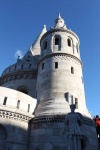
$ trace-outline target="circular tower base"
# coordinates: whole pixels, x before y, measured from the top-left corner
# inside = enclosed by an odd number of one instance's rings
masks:
[[[68,136],[68,132],[66,127],[65,116],[63,115],[57,115],[55,116],[37,117],[32,120],[31,133],[30,146],[29,150],[69,150],[68,147],[69,147]],[[80,126],[81,132],[81,149],[79,150],[99,150],[98,146],[98,142],[95,125],[92,119],[84,117],[82,117],[82,125]]]

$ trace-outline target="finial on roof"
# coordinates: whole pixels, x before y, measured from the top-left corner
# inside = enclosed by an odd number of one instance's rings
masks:
[[[60,28],[67,29],[63,19],[62,20],[61,16],[59,12],[57,19],[55,21],[55,28],[58,28],[56,29]]]
[[[46,27],[46,25],[43,25],[42,33],[43,33],[47,32]]]
[[[20,56],[18,54],[17,63],[21,61]]]
[[[61,17],[60,13],[58,13],[58,19],[62,18]]]
[[[18,54],[18,59],[19,61],[20,57]]]
[[[46,28],[46,25],[42,26],[45,28]]]

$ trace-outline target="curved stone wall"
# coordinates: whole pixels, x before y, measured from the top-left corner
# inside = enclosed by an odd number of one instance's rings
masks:
[[[80,52],[79,47],[80,43],[78,38],[75,33],[66,29],[67,30],[59,29],[51,29],[50,31],[46,32],[43,36],[41,40],[41,58],[38,65],[37,90],[37,98],[39,102],[39,104],[36,110],[36,116],[44,115],[61,114],[65,114],[69,112],[70,112],[70,107],[69,107],[72,103],[76,105],[76,110],[84,115],[85,115],[90,117],[90,113],[88,111],[86,107],[85,98],[84,87],[82,69],[82,64],[80,56]]]
[[[3,76],[0,80],[0,84],[1,86],[17,90],[22,87],[25,87],[28,92],[28,96],[29,95],[35,98],[36,90],[36,80],[37,76],[36,78],[37,73],[34,71],[20,71],[18,72],[10,73],[6,75]]]
[[[17,113],[27,115],[32,115],[36,106],[37,101],[35,101],[37,100],[23,93],[19,92],[15,90],[13,90],[8,88],[0,87],[0,111],[3,110],[1,111],[5,110],[5,111]]]
[[[28,149],[28,145],[30,122],[29,124],[30,120],[35,116],[33,114],[36,106],[37,100],[29,96],[18,91],[3,87],[0,87],[0,136],[0,148],[3,150],[7,149],[11,150],[13,146],[13,149],[22,150],[22,149],[26,150]]]
[[[58,29],[60,30],[54,29],[52,30],[51,30],[44,34],[41,40],[41,57],[43,57],[51,53],[62,53],[60,52],[64,53],[71,54],[76,57],[80,59],[80,52],[79,45],[80,47],[80,42],[78,38],[75,33],[67,29],[68,30]],[[58,40],[59,44],[58,45],[56,41],[55,40],[57,36]],[[45,43],[45,42],[47,42],[46,46]]]
[[[22,60],[18,59],[16,64],[14,64],[8,67],[4,70],[0,79],[0,84],[1,86],[17,90],[21,88],[22,87],[24,87],[27,91],[28,95],[29,95],[35,98],[36,92],[36,86],[37,72],[37,68],[38,58],[39,60],[38,56],[33,56],[31,52],[32,51],[28,51],[26,55],[24,56]]]

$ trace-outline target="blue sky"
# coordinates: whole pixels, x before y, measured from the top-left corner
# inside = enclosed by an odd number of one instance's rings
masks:
[[[47,26],[48,31],[50,27],[50,26],[54,26],[54,21],[57,17],[58,13],[60,12],[62,17],[65,21],[66,24],[68,28],[75,32],[78,36],[80,40],[81,45],[80,46],[82,62],[83,62],[83,73],[85,88],[87,106],[88,110],[92,112],[92,116],[96,114],[100,115],[100,111],[99,106],[100,102],[99,97],[100,83],[100,73],[99,69],[100,65],[100,13],[100,0],[45,0],[0,0],[0,55],[0,75],[4,69],[8,66],[16,62],[15,54],[18,50],[22,51],[23,55],[25,54],[40,32],[44,24],[48,25]]]

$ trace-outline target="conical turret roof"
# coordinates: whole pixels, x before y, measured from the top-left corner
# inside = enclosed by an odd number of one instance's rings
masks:
[[[44,25],[42,30],[40,34],[30,48],[31,51],[33,56],[38,55],[40,55],[40,40],[41,38],[44,34],[45,33],[47,32],[46,27],[46,25]]]

